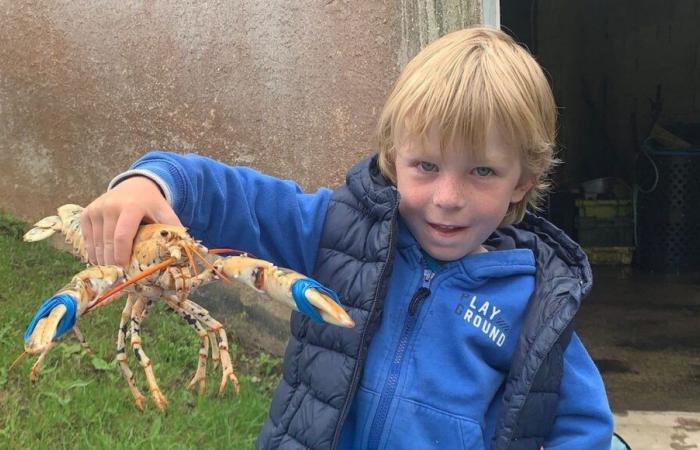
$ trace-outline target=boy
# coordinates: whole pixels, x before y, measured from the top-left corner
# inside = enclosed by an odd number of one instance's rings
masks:
[[[403,71],[387,101],[379,121],[379,156],[362,161],[348,172],[346,185],[332,192],[326,189],[304,195],[294,183],[268,177],[246,168],[233,168],[201,157],[152,152],[110,183],[115,187],[89,205],[81,220],[92,261],[126,263],[135,229],[141,220],[183,224],[206,245],[238,248],[314,277],[337,292],[358,326],[350,330],[315,323],[299,314],[293,314],[282,380],[273,397],[270,413],[258,439],[258,448],[507,449],[609,449],[612,435],[612,419],[601,378],[571,326],[576,309],[591,287],[591,270],[581,249],[553,225],[525,211],[544,192],[546,174],[554,163],[555,106],[547,80],[533,58],[501,31],[477,27],[448,34],[423,50]]]

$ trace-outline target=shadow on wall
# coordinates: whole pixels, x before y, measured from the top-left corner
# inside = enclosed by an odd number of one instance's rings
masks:
[[[209,310],[212,316],[225,325],[229,338],[246,347],[265,352],[277,356],[283,356],[290,330],[289,319],[291,313],[290,309],[271,300],[247,287],[228,286],[223,283],[215,283],[197,289],[191,296],[192,300]]]

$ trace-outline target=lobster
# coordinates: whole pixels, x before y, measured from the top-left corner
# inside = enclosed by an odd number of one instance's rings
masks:
[[[59,337],[71,330],[88,352],[90,347],[77,326],[77,320],[84,315],[126,294],[126,303],[123,309],[117,335],[117,361],[139,410],[143,410],[146,398],[137,387],[127,359],[126,348],[128,339],[134,355],[144,371],[152,399],[158,409],[164,411],[168,401],[159,387],[148,357],[144,351],[141,340],[141,325],[156,299],[162,299],[167,306],[183,318],[196,332],[200,341],[196,371],[186,389],[198,386],[200,394],[205,391],[206,365],[210,352],[213,369],[221,365],[222,371],[219,394],[223,394],[228,383],[232,384],[234,391],[239,393],[239,384],[233,369],[226,332],[221,323],[213,318],[208,311],[188,298],[190,292],[202,285],[219,279],[240,282],[273,299],[310,316],[313,320],[348,328],[354,327],[354,322],[340,305],[336,294],[319,283],[292,270],[277,267],[272,263],[243,254],[224,257],[218,255],[228,251],[208,249],[189,235],[185,227],[161,224],[140,225],[134,240],[131,258],[128,267],[112,265],[91,265],[74,276],[72,280],[42,304],[27,328],[24,351],[9,368],[15,367],[26,355],[40,354],[30,370],[30,382],[37,382],[42,362]],[[69,204],[58,208],[58,215],[44,218],[23,236],[29,242],[45,239],[60,231],[75,255],[87,263],[87,252],[80,228],[81,206]]]

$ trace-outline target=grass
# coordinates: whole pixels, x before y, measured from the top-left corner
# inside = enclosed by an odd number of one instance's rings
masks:
[[[43,242],[25,243],[20,240],[28,225],[0,212],[0,371],[0,448],[119,448],[140,449],[163,448],[181,449],[198,448],[251,448],[268,411],[271,392],[279,377],[279,360],[266,354],[247,353],[235,344],[235,336],[230,336],[234,366],[241,384],[241,392],[237,396],[230,386],[222,398],[217,395],[221,371],[208,368],[207,392],[202,396],[184,389],[196,368],[198,341],[193,331],[178,317],[162,307],[156,307],[144,324],[142,333],[144,349],[152,361],[159,385],[168,399],[170,407],[162,414],[149,398],[144,413],[134,407],[131,394],[115,360],[116,331],[123,302],[118,301],[80,319],[80,327],[95,353],[95,357],[85,353],[70,334],[65,335],[46,357],[38,383],[31,385],[27,374],[36,357],[30,357],[9,372],[7,367],[23,349],[22,336],[38,305],[64,285],[83,266],[70,255],[56,250]],[[132,356],[129,363],[136,376],[137,383],[144,394],[149,395],[143,372]]]

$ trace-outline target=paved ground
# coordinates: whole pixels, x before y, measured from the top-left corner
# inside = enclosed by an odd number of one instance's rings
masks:
[[[625,440],[633,450],[683,450],[700,449],[700,413],[674,412],[648,412],[630,411],[623,414],[616,414],[616,430]]]
[[[617,430],[634,450],[670,449],[675,450],[700,449],[700,274],[677,276],[652,275],[628,269],[594,267],[594,290],[586,300],[577,319],[577,330],[602,373],[613,410],[616,414]]]

